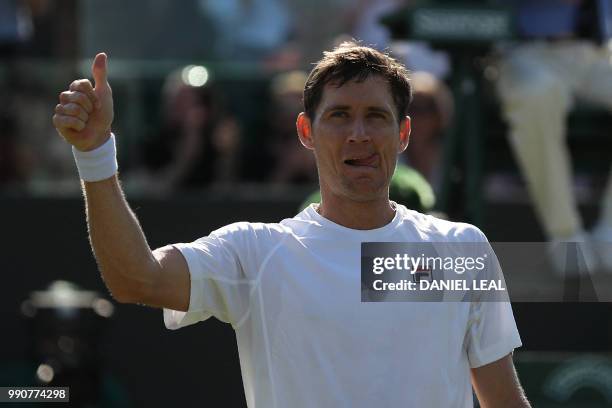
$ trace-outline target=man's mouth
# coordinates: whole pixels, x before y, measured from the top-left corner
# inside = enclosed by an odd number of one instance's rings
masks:
[[[344,160],[344,163],[351,166],[360,167],[377,167],[379,162],[379,156],[377,153],[373,153],[373,154],[365,156],[359,156]]]

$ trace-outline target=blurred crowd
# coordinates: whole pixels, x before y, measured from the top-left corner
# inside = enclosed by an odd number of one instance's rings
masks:
[[[57,96],[73,79],[88,76],[90,59],[100,50],[109,53],[110,79],[116,101],[113,129],[117,135],[121,176],[128,193],[163,197],[178,191],[193,191],[258,183],[275,186],[316,188],[317,176],[313,155],[299,144],[294,122],[302,107],[302,91],[311,63],[320,57],[321,52],[350,37],[392,54],[411,69],[414,97],[410,112],[413,126],[410,145],[398,162],[419,173],[438,194],[444,179],[445,139],[454,123],[456,95],[451,92],[454,59],[447,53],[426,43],[394,38],[380,19],[407,7],[423,4],[454,4],[448,1],[402,0],[191,0],[178,3],[167,0],[140,0],[132,2],[81,0],[0,0],[0,87],[5,102],[0,107],[0,191],[21,195],[76,194],[80,189],[70,150],[52,128],[51,119]],[[480,63],[478,76],[488,79],[494,99],[480,103],[487,113],[492,103],[507,125],[508,148],[511,152],[549,241],[585,241],[588,237],[578,212],[567,137],[567,115],[585,102],[603,109],[612,108],[612,67],[609,40],[612,36],[612,5],[610,0],[543,0],[538,2],[482,0],[478,4],[504,6],[512,10],[517,31],[514,41],[490,46],[488,67]],[[612,242],[612,183],[605,189],[601,216],[593,236]],[[513,179],[503,178],[492,191],[511,199]]]
[[[452,98],[444,80],[449,70],[447,56],[420,43],[392,43],[388,30],[379,21],[381,17],[408,3],[402,0],[374,0],[318,2],[272,0],[186,1],[180,7],[169,1],[146,1],[146,12],[133,4],[117,15],[120,3],[103,5],[92,1],[0,0],[0,88],[6,102],[0,109],[0,190],[13,194],[36,195],[78,194],[79,186],[69,147],[56,135],[50,121],[57,94],[75,78],[88,75],[81,64],[101,49],[110,55],[111,86],[118,93],[114,129],[118,137],[121,172],[127,191],[161,197],[173,192],[249,183],[264,183],[279,186],[316,186],[317,176],[313,154],[301,146],[296,136],[295,118],[302,109],[302,91],[311,62],[318,59],[322,51],[351,36],[380,49],[397,48],[399,57],[414,71],[415,97],[412,114],[415,125],[412,148],[400,161],[419,169],[430,182],[438,180],[442,130],[451,123]],[[116,61],[135,61],[140,58],[151,66],[161,65],[160,60],[177,62],[155,70],[154,75],[120,75]],[[129,12],[140,13],[143,20],[133,30],[133,50],[119,37],[132,33],[121,30],[122,21]],[[106,21],[112,18],[121,34],[110,32]],[[178,25],[170,31],[159,28]]]

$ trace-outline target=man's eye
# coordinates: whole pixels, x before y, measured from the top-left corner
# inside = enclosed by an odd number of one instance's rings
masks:
[[[343,118],[348,116],[347,112],[343,111],[333,111],[330,116],[333,117],[338,117]]]
[[[379,119],[385,119],[386,117],[383,113],[373,112],[369,114],[369,117]]]

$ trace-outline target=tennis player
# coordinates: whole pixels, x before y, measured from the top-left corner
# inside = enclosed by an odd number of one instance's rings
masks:
[[[111,131],[113,100],[107,77],[107,55],[97,54],[92,68],[95,85],[86,79],[75,80],[61,96],[53,120],[58,132],[71,144],[83,186],[91,243],[104,281],[117,301],[163,308],[165,325],[171,330],[214,317],[231,324],[236,333],[246,398],[249,407],[473,407],[472,385],[483,407],[529,407],[512,363],[512,350],[522,345],[509,302],[361,302],[360,253],[361,242],[486,242],[485,236],[475,226],[445,221],[407,209],[388,200],[388,188],[398,155],[409,145],[410,119],[406,114],[411,95],[407,70],[387,55],[354,43],[345,43],[325,54],[310,73],[304,91],[304,112],[297,116],[297,132],[300,142],[316,156],[322,203],[311,205],[295,217],[273,224],[237,222],[190,243],[180,243],[151,250],[118,181],[114,135]]]

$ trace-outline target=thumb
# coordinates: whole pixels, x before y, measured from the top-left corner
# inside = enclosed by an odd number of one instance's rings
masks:
[[[100,86],[104,86],[107,85],[107,55],[104,53],[98,53],[95,58],[92,67],[92,74],[95,82],[94,87],[96,88]]]

